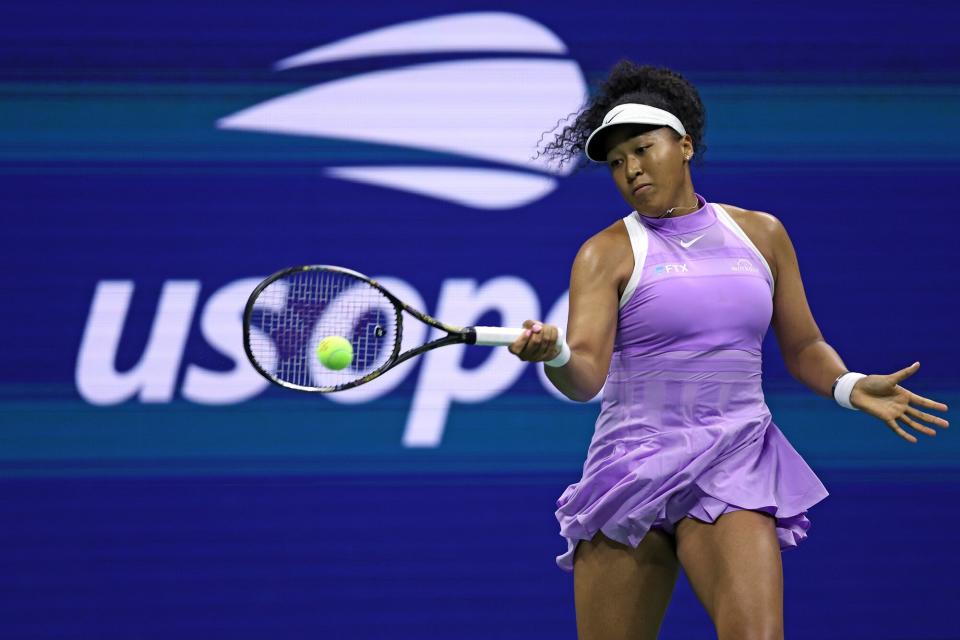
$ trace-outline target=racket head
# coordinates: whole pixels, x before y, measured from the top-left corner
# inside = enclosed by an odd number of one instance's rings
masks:
[[[275,384],[300,391],[327,393],[351,388],[372,380],[395,364],[401,347],[403,303],[370,278],[353,270],[331,265],[308,265],[289,268],[274,273],[258,285],[247,300],[243,320],[244,347],[250,362],[259,373]],[[317,354],[319,342],[328,337],[341,337],[351,344],[353,358],[345,368],[334,370],[322,364]]]

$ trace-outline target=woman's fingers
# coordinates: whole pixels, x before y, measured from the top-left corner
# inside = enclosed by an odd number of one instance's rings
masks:
[[[942,411],[947,411],[948,409],[947,405],[921,396],[914,393],[910,392],[910,403]]]
[[[546,360],[550,359],[555,349],[558,335],[558,330],[555,326],[549,325],[544,325],[542,341],[543,347],[541,353],[541,359]]]
[[[908,405],[906,408],[905,412],[914,417],[932,424],[945,428],[949,427],[949,422],[942,418],[926,413]]]
[[[528,359],[524,357],[524,353],[528,346],[532,334],[531,327],[536,323],[531,320],[527,320],[522,324],[526,331],[517,338],[508,348],[509,351],[522,359]]]
[[[891,419],[886,421],[886,423],[893,431],[906,440],[912,443],[916,443],[918,441],[917,438],[907,433],[897,424],[895,420]]]
[[[552,327],[539,323],[533,325],[532,330],[535,334],[535,338],[532,357],[533,360],[543,360],[550,351],[550,339],[549,337]]]
[[[532,328],[534,335],[531,360],[536,361],[543,361],[549,359],[548,357],[552,352],[556,341],[557,333],[556,327],[540,323],[535,323]]]
[[[545,360],[552,352],[558,333],[556,327],[532,320],[527,320],[522,324],[526,330],[508,349],[522,360],[527,361],[538,361]]]
[[[935,430],[931,428],[918,423],[908,416],[904,414],[899,419],[915,430],[930,436],[935,436],[937,435]]]
[[[530,335],[525,352],[522,354],[524,360],[533,360],[540,347],[542,326],[540,323],[534,322],[528,330]]]
[[[522,359],[522,355],[527,345],[529,338],[527,335],[523,334],[515,340],[508,348],[509,351]]]
[[[891,375],[897,383],[901,382],[915,373],[919,369],[920,363],[916,362],[911,365],[892,374]]]

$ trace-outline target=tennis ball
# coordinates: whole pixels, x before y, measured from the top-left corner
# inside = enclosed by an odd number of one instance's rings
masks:
[[[329,369],[334,370],[340,370],[350,365],[353,359],[353,349],[351,343],[342,337],[338,336],[329,336],[320,341],[317,347],[317,356],[322,364]]]

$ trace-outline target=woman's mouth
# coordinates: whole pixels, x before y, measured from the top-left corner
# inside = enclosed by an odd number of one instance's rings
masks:
[[[647,192],[651,186],[650,182],[645,184],[637,185],[633,190],[633,195],[637,195]]]

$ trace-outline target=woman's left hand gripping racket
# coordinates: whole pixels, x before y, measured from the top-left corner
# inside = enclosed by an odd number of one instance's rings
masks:
[[[248,358],[258,372],[272,382],[290,389],[324,393],[344,390],[369,382],[400,363],[430,350],[453,344],[504,346],[512,344],[526,329],[520,328],[490,327],[454,327],[441,322],[407,305],[373,280],[347,268],[325,265],[291,267],[273,274],[258,285],[247,301],[243,321],[244,345]],[[400,354],[404,311],[428,325],[445,331],[447,335]],[[326,344],[342,345],[342,356],[348,360],[322,362],[317,353],[320,342],[328,338],[334,338]],[[563,361],[570,355],[561,330],[556,343],[562,353],[554,360]]]

